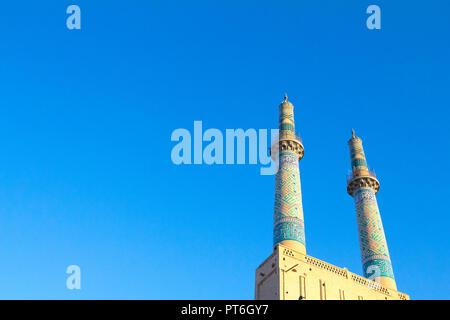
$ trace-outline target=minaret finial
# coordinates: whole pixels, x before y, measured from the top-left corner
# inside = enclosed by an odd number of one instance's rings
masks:
[[[355,132],[353,128],[352,129],[352,137],[355,138]]]
[[[286,92],[284,96],[284,101],[287,102],[288,97]]]

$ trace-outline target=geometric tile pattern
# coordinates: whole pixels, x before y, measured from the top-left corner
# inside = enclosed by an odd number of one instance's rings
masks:
[[[374,276],[374,271],[379,276],[394,278],[392,267],[390,260],[387,244],[377,203],[375,193],[371,188],[357,190],[354,195],[355,202],[361,254],[363,266],[364,277]]]
[[[276,175],[275,192],[274,217],[274,245],[284,240],[295,240],[305,245],[305,240],[302,203],[300,177],[298,166],[298,158],[296,154],[288,153],[287,152],[280,155],[280,168]],[[291,164],[290,162],[282,160],[285,157],[290,157],[295,158],[297,162],[297,166]]]
[[[378,277],[388,277],[394,279],[393,271],[381,218],[374,189],[370,187],[361,185],[353,194],[355,203],[358,229],[364,277],[375,279]],[[367,164],[362,145],[362,140],[354,135],[349,142],[353,177],[364,176],[369,175]]]

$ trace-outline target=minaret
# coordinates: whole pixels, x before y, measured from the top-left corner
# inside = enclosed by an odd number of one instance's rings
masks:
[[[397,290],[385,236],[375,194],[378,192],[380,185],[374,173],[369,170],[364,153],[361,139],[355,135],[353,128],[352,131],[352,137],[348,142],[350,151],[352,171],[352,175],[348,177],[347,191],[354,198],[355,202],[361,253],[364,276],[378,282],[388,288]]]
[[[284,100],[279,107],[279,146],[278,150],[272,147],[272,157],[276,158],[279,154],[279,169],[276,175],[274,217],[274,231],[273,240],[274,248],[278,244],[284,245],[302,253],[306,253],[303,211],[299,167],[299,162],[302,158],[304,153],[304,149],[300,138],[296,136],[293,109],[293,105],[287,99],[286,94]]]
[[[279,164],[276,176],[274,216],[273,252],[258,267],[255,272],[255,299],[260,300],[410,300],[408,295],[397,291],[375,195],[379,188],[379,183],[374,174],[369,171],[366,163],[361,140],[353,134],[349,142],[351,154],[353,172],[348,181],[348,192],[355,198],[364,273],[364,277],[351,272],[346,268],[341,268],[306,254],[299,163],[303,156],[304,150],[301,139],[296,136],[293,111],[293,105],[285,97],[279,108],[279,140],[271,146],[271,157]]]

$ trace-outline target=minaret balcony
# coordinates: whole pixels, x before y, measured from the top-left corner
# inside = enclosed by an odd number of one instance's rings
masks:
[[[367,174],[357,174],[359,173],[351,174],[347,175],[347,191],[352,197],[356,190],[363,188],[371,188],[375,193],[375,194],[379,191],[380,185],[375,173],[369,170],[363,172]]]
[[[369,169],[362,171],[367,174],[362,174],[359,172],[353,173],[351,170],[347,175],[347,183],[349,183],[354,179],[360,177],[362,177],[369,176],[374,178],[377,179],[375,172]]]
[[[288,135],[284,134],[279,136],[278,143],[273,144],[270,150],[270,155],[275,161],[279,154],[279,152],[288,151],[296,153],[298,155],[298,159],[301,160],[304,154],[304,148],[300,136],[293,134],[292,135],[288,134]]]
[[[283,134],[279,136],[279,140],[292,140],[297,142],[303,145],[302,143],[302,139],[301,137],[297,135],[285,134],[283,136]]]

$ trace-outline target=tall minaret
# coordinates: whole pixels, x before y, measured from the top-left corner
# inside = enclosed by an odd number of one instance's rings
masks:
[[[347,191],[354,198],[355,202],[363,269],[364,276],[378,282],[388,288],[397,290],[387,244],[377,203],[375,194],[378,192],[380,185],[374,173],[369,171],[364,152],[361,139],[355,135],[353,128],[352,131],[352,136],[348,143],[350,148],[352,174],[348,179]]]
[[[278,244],[284,245],[302,253],[306,253],[303,211],[299,167],[299,160],[303,158],[304,149],[300,138],[296,136],[293,109],[293,105],[287,99],[286,94],[284,100],[279,107],[279,148],[272,153],[272,157],[277,157],[279,154],[279,169],[276,176],[274,213],[274,232],[273,239],[274,247]]]

